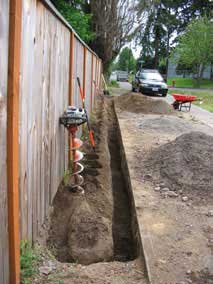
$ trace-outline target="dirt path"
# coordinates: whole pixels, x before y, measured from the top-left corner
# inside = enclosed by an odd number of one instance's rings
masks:
[[[142,113],[134,113],[131,107],[131,112],[126,111],[117,105],[117,113],[125,152],[129,169],[139,226],[146,257],[150,278],[153,284],[178,283],[213,284],[213,227],[212,218],[208,214],[213,208],[213,183],[210,179],[206,181],[210,191],[199,195],[199,191],[191,192],[175,191],[167,185],[164,178],[154,179],[155,173],[151,162],[147,168],[147,159],[151,154],[169,143],[173,143],[177,137],[185,133],[196,131],[200,131],[207,134],[212,133],[209,127],[193,120],[190,116],[165,115]],[[209,170],[212,166],[206,156],[206,162],[209,163]],[[196,153],[190,158],[195,159]],[[188,153],[192,150],[189,146]],[[186,156],[181,159],[188,159]],[[200,154],[202,157],[202,150]]]

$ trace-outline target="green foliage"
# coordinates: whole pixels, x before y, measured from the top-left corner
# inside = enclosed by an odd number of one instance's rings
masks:
[[[111,82],[110,80],[109,87],[119,87],[119,83],[117,81],[113,80]]]
[[[36,264],[37,264],[39,260],[39,256],[37,255],[29,241],[21,241],[20,248],[20,257],[21,275],[21,284],[26,284],[31,283],[29,279],[37,273]]]
[[[142,46],[142,50],[141,54],[143,61],[147,61],[146,58],[150,57],[152,62],[147,64],[154,68],[159,68],[159,66],[164,69],[168,67],[168,60],[172,47],[177,41],[177,36],[185,31],[186,27],[190,21],[201,17],[205,15],[209,18],[211,18],[213,9],[213,2],[209,0],[160,0],[162,1],[156,0],[150,1],[138,0],[138,16],[141,17],[137,35],[136,41]],[[162,65],[162,58],[167,60],[166,64]],[[144,21],[144,14],[146,19]]]
[[[127,47],[125,47],[121,52],[119,56],[119,61],[118,59],[117,67],[119,70],[131,72],[129,71],[135,71],[136,65],[136,61],[134,57],[131,49]]]
[[[87,14],[82,10],[81,5],[80,5],[82,1],[72,1],[76,3],[71,5],[64,0],[52,0],[53,3],[59,11],[67,21],[84,41],[87,42],[91,41],[94,37],[94,33],[92,32],[91,25],[91,14]]]
[[[176,87],[181,88],[194,88],[195,86],[195,80],[192,78],[184,78],[176,77],[172,77],[167,80],[168,85],[172,86],[172,81],[175,81],[176,83]],[[213,80],[203,79],[202,78],[200,85],[201,88],[213,88]]]
[[[202,72],[205,66],[213,61],[213,23],[205,17],[192,21],[188,26],[185,33],[179,38],[179,43],[173,52],[173,56],[179,64],[182,64],[191,68],[192,68],[193,72],[196,76],[194,76],[198,79],[202,77]]]

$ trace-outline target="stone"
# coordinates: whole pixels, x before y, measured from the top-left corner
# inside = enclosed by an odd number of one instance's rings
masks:
[[[152,175],[151,174],[147,174],[143,177],[146,179],[151,179],[152,177]]]
[[[167,192],[170,191],[169,188],[167,188],[165,187],[161,189],[163,192]]]
[[[178,194],[172,191],[168,191],[166,192],[167,196],[172,197],[178,197]]]
[[[39,270],[40,274],[48,275],[52,272],[53,268],[48,266],[43,266],[39,268]]]
[[[208,217],[213,217],[213,210],[209,210],[207,214]]]
[[[160,187],[158,186],[153,189],[156,191],[160,191]]]
[[[186,202],[190,199],[186,196],[183,196],[182,199],[183,202]]]

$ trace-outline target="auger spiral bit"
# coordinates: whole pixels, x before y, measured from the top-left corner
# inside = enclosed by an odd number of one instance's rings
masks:
[[[60,123],[62,124],[66,127],[69,132],[71,144],[71,148],[70,149],[72,154],[71,157],[72,164],[71,167],[72,173],[69,182],[69,187],[71,192],[77,192],[83,194],[84,194],[84,190],[82,186],[84,182],[84,177],[80,174],[84,171],[84,166],[80,163],[79,163],[83,158],[83,154],[82,152],[78,150],[83,144],[83,141],[75,137],[79,126],[87,121],[86,120],[86,115],[84,109],[79,108],[79,109],[73,106],[72,107],[68,107],[68,108],[60,119]]]

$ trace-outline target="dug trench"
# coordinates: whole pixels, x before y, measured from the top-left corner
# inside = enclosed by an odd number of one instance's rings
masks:
[[[69,174],[64,180],[60,186],[53,203],[53,212],[51,218],[51,222],[48,241],[48,246],[59,262],[66,263],[79,263],[83,265],[89,266],[95,263],[99,265],[109,263],[110,269],[121,270],[116,268],[119,262],[122,267],[122,275],[118,276],[123,279],[124,283],[147,283],[147,277],[141,242],[139,234],[131,188],[128,177],[128,171],[123,151],[121,138],[114,108],[114,100],[100,97],[97,103],[97,111],[93,119],[93,127],[95,138],[97,144],[95,153],[93,153],[88,143],[85,143],[83,150],[85,156],[83,163],[85,168],[84,173],[84,183],[85,195],[70,192],[69,187]],[[100,283],[98,281],[90,283]],[[113,281],[105,283],[115,283]]]

